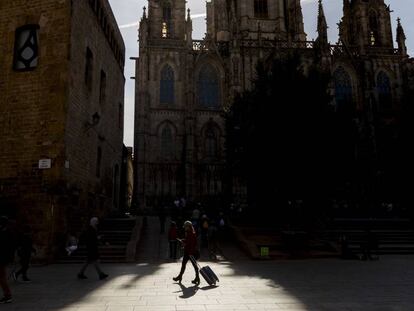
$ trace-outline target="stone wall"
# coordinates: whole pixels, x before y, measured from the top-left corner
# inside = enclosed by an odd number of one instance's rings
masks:
[[[65,128],[65,116],[66,94],[68,90],[68,82],[70,22],[70,9],[67,1],[41,0],[29,1],[18,0],[14,1],[2,1],[0,5],[0,141],[0,190],[1,210],[13,217],[16,216],[20,223],[30,223],[37,234],[36,238],[42,253],[53,238],[53,232],[57,226],[56,217],[60,212],[56,207],[56,197],[52,194],[61,185],[65,155],[63,135]],[[16,29],[27,24],[39,25],[38,35],[39,39],[39,64],[34,70],[21,72],[13,70],[14,46]],[[51,169],[40,170],[37,165],[40,159],[51,159]]]
[[[119,195],[119,188],[123,141],[123,134],[124,88],[123,63],[118,60],[97,16],[86,1],[73,1],[72,13],[71,51],[70,56],[70,87],[67,110],[67,123],[65,136],[67,161],[69,162],[69,168],[66,172],[67,180],[70,192],[74,197],[75,203],[79,199],[81,203],[73,205],[72,208],[85,209],[90,213],[96,210],[105,211],[117,205],[119,200],[113,197],[116,187]],[[86,54],[88,48],[93,54],[91,87],[85,81]],[[117,29],[115,19],[111,16],[110,7],[104,7],[106,17],[112,28]],[[102,155],[100,177],[97,176],[97,157],[98,147],[101,148]],[[105,96],[101,97],[101,72],[105,72],[106,80]],[[115,166],[119,169],[116,184],[114,184]],[[125,55],[125,49],[122,43],[119,47],[121,54]],[[99,116],[99,121],[95,125],[93,119],[94,114]]]
[[[28,1],[17,0],[0,2],[0,214],[6,214],[16,219],[18,228],[30,223],[33,231],[40,258],[51,258],[57,247],[63,244],[68,228],[81,228],[87,217],[99,210],[101,215],[119,203],[112,197],[119,187],[123,132],[124,82],[123,69],[125,57],[124,44],[107,0],[92,1],[78,0],[34,0]],[[16,29],[25,25],[38,25],[39,56],[37,67],[26,71],[13,70]],[[89,91],[85,87],[85,59],[87,45],[94,54],[93,82]],[[101,70],[105,71],[107,83],[105,101],[99,101]],[[96,155],[98,144],[102,149],[101,178],[96,177]],[[99,2],[104,22],[97,17],[91,6]],[[40,159],[51,159],[51,168],[39,169]],[[92,115],[99,114],[99,121],[94,125]],[[118,177],[114,178],[116,164],[119,168]]]

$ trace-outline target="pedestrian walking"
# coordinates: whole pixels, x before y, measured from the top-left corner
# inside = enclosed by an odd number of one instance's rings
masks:
[[[3,293],[3,297],[0,301],[0,304],[11,303],[12,301],[12,294],[8,283],[7,276],[7,266],[14,261],[14,257],[15,247],[14,238],[11,232],[8,227],[9,225],[9,221],[7,217],[2,216],[0,219],[0,245],[1,249],[0,256],[0,285],[2,289]]]
[[[87,279],[85,272],[87,268],[91,263],[95,268],[100,280],[102,280],[108,277],[108,275],[104,273],[101,269],[99,265],[99,246],[98,227],[99,221],[97,217],[93,217],[90,221],[90,224],[83,237],[84,243],[86,244],[87,254],[87,258],[85,263],[78,274],[78,279]]]
[[[178,239],[177,230],[177,226],[175,222],[173,221],[172,220],[169,230],[168,235],[170,255],[170,259],[174,259],[175,261],[177,254],[177,237]]]
[[[33,243],[32,234],[30,226],[24,226],[23,234],[19,237],[17,246],[17,254],[19,258],[20,268],[18,271],[12,273],[13,278],[16,282],[21,274],[22,277],[22,281],[27,283],[32,281],[28,278],[27,273],[29,268],[32,255],[36,253],[36,249],[33,247]]]
[[[184,254],[181,268],[180,272],[178,276],[173,278],[174,281],[181,283],[183,274],[184,274],[187,264],[190,259],[190,256],[193,256],[197,260],[199,256],[199,252],[197,246],[197,238],[196,233],[191,221],[185,221],[184,225],[185,235],[185,239],[181,240],[184,250]],[[195,279],[191,283],[198,285],[200,282],[199,274],[199,270],[197,265],[195,261],[191,260],[195,273]]]

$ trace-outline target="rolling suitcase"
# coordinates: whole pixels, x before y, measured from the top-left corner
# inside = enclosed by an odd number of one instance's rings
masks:
[[[198,266],[199,270],[200,273],[205,280],[210,286],[212,285],[216,285],[217,282],[219,282],[219,280],[217,276],[209,266],[201,267],[193,256],[190,256],[190,260]]]

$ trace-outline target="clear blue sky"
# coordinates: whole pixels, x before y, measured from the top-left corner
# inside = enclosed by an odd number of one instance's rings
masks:
[[[138,40],[137,26],[129,26],[121,29],[127,49],[127,59],[125,71],[125,75],[127,80],[125,94],[125,136],[124,141],[127,146],[133,146],[134,107],[134,81],[129,79],[134,75],[135,68],[133,61],[128,58],[138,56]],[[408,48],[412,56],[414,56],[414,0],[386,0],[386,3],[391,5],[393,26],[394,32],[396,27],[396,21],[397,17],[401,17],[408,41]],[[119,25],[128,25],[136,23],[142,17],[142,8],[147,5],[147,0],[109,0],[111,4]],[[337,25],[342,15],[342,1],[338,0],[324,0],[325,13],[327,17],[329,27],[329,38],[331,42],[336,42],[338,32]],[[302,0],[305,23],[305,30],[308,35],[308,41],[316,37],[317,0]],[[201,39],[205,32],[205,19],[202,17],[193,19],[194,33],[193,38]],[[205,0],[187,0],[188,5],[193,14],[200,14],[205,13]]]

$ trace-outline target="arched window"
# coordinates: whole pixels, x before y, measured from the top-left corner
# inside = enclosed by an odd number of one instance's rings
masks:
[[[101,169],[102,155],[102,151],[101,147],[98,147],[97,152],[96,169],[96,177],[100,178],[101,176]]]
[[[89,91],[93,90],[92,89],[93,79],[93,54],[91,50],[87,47],[86,53],[85,72],[85,83],[87,86]]]
[[[255,17],[258,18],[268,18],[268,0],[254,0],[254,9]]]
[[[218,156],[218,152],[217,137],[215,132],[213,128],[209,128],[206,130],[205,137],[205,148],[206,156],[209,158],[215,158]]]
[[[163,13],[162,32],[162,38],[167,38],[171,37],[172,31],[172,12],[171,5],[169,2],[165,2],[163,6]]]
[[[212,65],[206,65],[202,67],[199,75],[198,84],[198,97],[200,105],[206,108],[218,108],[220,103],[219,97],[220,97],[219,77],[217,71]]]
[[[379,38],[379,27],[377,14],[375,11],[371,10],[369,13],[369,25],[370,45],[372,46],[376,46],[380,45]]]
[[[161,135],[161,155],[163,160],[173,160],[175,151],[174,150],[174,145],[173,132],[170,126],[166,125],[162,130]]]
[[[175,100],[175,94],[174,90],[175,84],[175,77],[173,69],[169,65],[165,65],[162,70],[161,72],[160,85],[160,103],[163,104],[174,104]]]
[[[350,111],[353,107],[352,103],[353,101],[353,93],[351,79],[349,75],[346,70],[342,67],[338,67],[334,73],[335,94],[335,98],[337,111]]]
[[[390,109],[392,106],[392,99],[391,84],[389,76],[383,71],[382,71],[378,74],[377,79],[377,90],[378,94],[379,108],[382,110]]]

